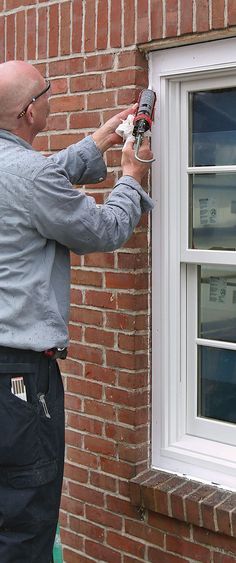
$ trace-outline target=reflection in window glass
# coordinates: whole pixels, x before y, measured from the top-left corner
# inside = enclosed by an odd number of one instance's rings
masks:
[[[198,416],[232,423],[236,423],[236,351],[228,350],[201,346],[199,350],[198,379]]]
[[[198,269],[198,336],[201,338],[232,342],[236,342],[236,267],[199,266]]]
[[[197,92],[190,94],[190,113],[192,126],[190,131],[191,141],[191,146],[190,165],[194,166],[225,165],[231,165],[236,164],[236,88],[225,89]]]
[[[236,246],[236,174],[194,174],[189,177],[190,190],[189,203],[190,220],[189,223],[189,238],[190,248],[200,249],[223,250],[235,250]]]

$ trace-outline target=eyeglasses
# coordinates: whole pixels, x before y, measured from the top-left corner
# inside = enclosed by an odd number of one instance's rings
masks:
[[[51,85],[50,81],[46,80],[46,86],[38,95],[34,96],[24,109],[18,114],[17,119],[21,118],[24,114],[25,115],[30,104],[33,103],[40,97],[48,91]]]

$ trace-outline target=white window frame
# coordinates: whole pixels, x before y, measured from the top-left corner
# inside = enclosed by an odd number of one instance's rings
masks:
[[[186,218],[188,214],[188,186],[187,175],[195,169],[188,169],[187,154],[188,125],[185,96],[190,89],[196,90],[196,81],[208,88],[213,88],[215,82],[225,87],[236,83],[236,67],[236,38],[229,39],[159,51],[150,55],[150,85],[157,93],[157,105],[152,137],[153,151],[157,158],[152,171],[152,181],[153,197],[156,204],[153,214],[153,287],[152,315],[153,319],[153,361],[152,368],[153,380],[152,461],[153,467],[186,475],[195,479],[218,484],[236,491],[236,468],[235,425],[216,421],[198,420],[193,407],[196,395],[196,384],[187,402],[189,349],[187,355],[186,341],[191,339],[196,331],[197,301],[188,315],[187,299],[193,304],[192,295],[196,288],[194,270],[199,263],[236,265],[236,253],[214,251],[214,258],[211,251],[188,249]],[[236,166],[220,167],[221,172],[236,171]],[[196,344],[191,347],[196,364]],[[228,348],[236,349],[231,343]],[[201,172],[206,172],[205,168],[201,167]],[[186,267],[185,260],[191,265]]]

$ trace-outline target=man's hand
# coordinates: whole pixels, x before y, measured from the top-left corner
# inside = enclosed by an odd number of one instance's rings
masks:
[[[137,108],[137,104],[136,104],[119,113],[110,119],[93,134],[92,133],[92,137],[96,144],[102,153],[104,152],[113,145],[122,143],[122,138],[114,132],[120,124],[127,118],[129,114],[135,114]]]
[[[142,179],[152,164],[143,163],[135,159],[134,142],[129,140],[125,145],[122,152],[122,158],[121,163],[123,175],[127,175],[131,176],[135,179],[140,183]],[[140,147],[138,155],[141,159],[150,160],[153,158],[153,154],[150,149],[150,140],[146,137],[143,141]]]

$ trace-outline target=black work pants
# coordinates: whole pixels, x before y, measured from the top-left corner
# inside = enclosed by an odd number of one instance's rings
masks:
[[[57,362],[46,357],[41,353],[0,347],[0,563],[50,563],[58,518],[62,484],[64,461],[64,394],[62,381]],[[14,377],[23,377],[27,395],[27,402],[12,393],[11,382]]]

